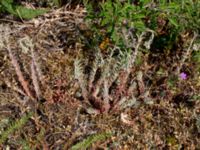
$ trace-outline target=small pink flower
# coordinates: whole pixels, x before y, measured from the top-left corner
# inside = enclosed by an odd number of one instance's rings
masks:
[[[186,80],[187,78],[187,74],[183,72],[180,74],[180,78],[183,80]]]

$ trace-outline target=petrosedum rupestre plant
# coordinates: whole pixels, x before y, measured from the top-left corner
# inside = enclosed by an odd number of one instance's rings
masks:
[[[89,59],[85,58],[77,58],[74,63],[75,67],[75,77],[78,81],[80,85],[82,91],[82,95],[87,104],[92,104],[96,109],[96,113],[103,112],[107,112],[113,108],[115,108],[115,105],[119,104],[123,101],[130,99],[135,100],[134,92],[137,88],[136,82],[132,79],[129,78],[131,71],[134,66],[135,61],[139,50],[143,42],[143,38],[150,32],[152,34],[148,41],[150,45],[152,39],[154,35],[153,31],[147,30],[138,35],[136,39],[135,37],[130,43],[126,41],[128,45],[127,46],[132,47],[133,51],[129,52],[123,52],[119,47],[115,46],[112,48],[110,48],[110,54],[105,58],[102,53],[99,47],[94,47],[94,59],[92,63],[88,64]],[[142,73],[140,72],[136,79],[138,83],[143,83],[142,78]],[[85,72],[85,70],[88,66],[89,64],[91,68],[89,72]],[[129,41],[130,37],[128,36],[123,38]],[[132,44],[133,42],[136,42],[136,45]],[[142,88],[140,84],[138,88]]]
[[[128,12],[136,8],[128,3],[122,6],[120,2],[113,3],[110,1],[101,4],[102,10],[99,15],[105,17],[105,18],[101,20],[99,24],[106,27],[97,29],[98,24],[94,30],[94,39],[92,45],[93,50],[90,55],[92,55],[92,62],[90,56],[85,57],[81,54],[75,61],[75,77],[78,81],[80,86],[85,103],[89,105],[93,108],[91,113],[106,113],[113,110],[117,109],[122,106],[123,107],[134,105],[136,101],[136,96],[135,92],[139,87],[139,96],[148,96],[147,91],[146,93],[142,79],[142,72],[138,72],[135,78],[130,78],[133,67],[139,51],[141,47],[149,49],[152,42],[154,38],[154,31],[146,28],[141,20],[142,15],[138,14],[138,19],[135,15],[131,20],[137,19],[137,30],[135,26],[126,22],[132,14]],[[105,56],[103,49],[98,45],[100,44],[98,40],[103,37],[103,30],[106,30],[106,34],[111,41],[107,47],[107,52]],[[88,67],[90,68],[89,71],[86,71]],[[117,18],[113,21],[112,18]],[[120,10],[123,9],[123,12]],[[137,11],[133,11],[133,13]],[[89,111],[90,109],[86,109]]]
[[[81,89],[83,98],[88,105],[92,105],[94,109],[93,112],[100,113],[108,112],[120,107],[123,105],[123,107],[133,105],[136,101],[136,97],[141,97],[149,98],[148,92],[145,88],[142,78],[142,72],[132,73],[139,50],[143,50],[150,53],[151,45],[159,44],[164,50],[170,48],[182,34],[189,32],[194,35],[192,39],[187,39],[191,44],[184,49],[187,49],[180,60],[181,64],[178,68],[181,68],[183,64],[186,60],[184,56],[191,53],[191,47],[198,36],[199,29],[197,16],[200,15],[193,11],[193,9],[197,11],[199,7],[199,2],[183,1],[180,5],[179,1],[167,2],[164,0],[157,2],[147,0],[134,2],[129,0],[126,1],[110,0],[98,4],[98,5],[90,3],[86,0],[85,4],[87,12],[86,22],[93,34],[92,37],[84,39],[86,46],[93,50],[87,55],[80,54],[77,58],[74,64],[75,66],[75,77],[78,81]],[[135,92],[138,88],[139,92]],[[191,26],[193,31],[191,33]]]
[[[9,56],[11,63],[15,70],[15,72],[18,78],[18,80],[21,85],[22,89],[9,84],[10,83],[6,83],[8,86],[9,87],[17,92],[22,95],[30,99],[31,100],[36,101],[37,98],[39,100],[41,97],[40,85],[42,81],[42,77],[43,77],[42,73],[40,69],[40,66],[38,62],[38,57],[34,49],[34,46],[32,41],[30,37],[27,36],[19,40],[19,44],[22,51],[27,52],[25,51],[29,50],[31,59],[30,66],[31,73],[30,78],[32,79],[33,89],[35,90],[31,90],[31,85],[27,79],[26,79],[23,70],[22,72],[22,67],[20,62],[17,58],[13,50],[13,48],[11,45],[11,34],[13,34],[17,31],[10,30],[12,29],[7,25],[1,24],[0,27],[0,50],[6,50]],[[26,44],[21,44],[24,43]]]

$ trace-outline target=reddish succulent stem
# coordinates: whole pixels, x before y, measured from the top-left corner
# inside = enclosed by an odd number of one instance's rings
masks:
[[[7,47],[8,53],[9,51],[9,56],[11,60],[11,62],[14,67],[20,83],[21,83],[22,86],[24,90],[27,95],[28,96],[33,99],[34,99],[34,97],[32,93],[29,88],[29,84],[25,79],[19,65],[17,60],[13,54],[10,48],[11,47]]]

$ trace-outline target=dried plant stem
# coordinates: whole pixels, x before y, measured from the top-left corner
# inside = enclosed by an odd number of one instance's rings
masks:
[[[42,72],[40,68],[40,66],[38,62],[38,58],[39,58],[34,50],[34,46],[32,41],[27,35],[26,37],[22,39],[26,44],[23,47],[23,44],[21,44],[22,49],[30,49],[31,51],[32,62],[31,63],[31,75],[34,88],[35,92],[37,96],[37,98],[40,98],[41,94],[41,91],[39,85],[38,77],[41,82],[43,81],[42,78],[43,80]]]
[[[144,35],[146,34],[146,32],[142,32],[138,38],[138,40],[136,44],[137,45],[134,45],[135,43],[133,38],[132,39],[133,45],[131,47],[134,48],[134,52],[133,52],[128,60],[127,66],[128,66],[126,70],[122,70],[119,74],[118,78],[120,82],[118,85],[118,95],[120,95],[124,92],[126,84],[128,80],[129,75],[133,66],[134,66],[134,63],[138,54],[139,48],[142,43]],[[124,34],[125,38],[124,38],[126,42],[127,45],[129,45],[128,42],[128,36],[127,38],[126,34]],[[134,36],[130,35],[132,37]],[[128,33],[131,34],[133,33]]]
[[[40,65],[38,62],[38,59],[36,59],[40,57],[32,50],[32,57],[34,65],[38,75],[40,82],[43,82],[43,76]]]
[[[109,98],[110,100],[109,95],[109,91],[108,82],[106,79],[104,82],[104,90],[103,94],[104,102],[104,106],[103,106],[105,110],[103,111],[108,112],[110,108]]]
[[[18,87],[14,85],[12,85],[10,81],[6,79],[4,79],[4,81],[8,87],[21,94],[22,95],[26,96],[26,93],[25,93]]]
[[[83,98],[86,100],[88,100],[88,94],[89,96],[88,92],[85,80],[83,73],[83,69],[80,61],[77,59],[74,63],[75,67],[75,71],[74,69],[75,75],[75,79],[78,80],[78,81],[80,85],[81,91],[82,89]]]
[[[36,92],[37,98],[40,98],[41,94],[41,93],[40,89],[37,75],[34,63],[33,59],[32,61],[31,66],[31,72],[33,84],[35,92]]]
[[[139,49],[139,48],[141,45],[143,38],[146,33],[147,32],[141,32],[143,33],[139,36],[138,41],[135,47],[135,49],[132,55],[129,60],[128,65],[129,66],[128,73],[129,73],[132,66],[133,66],[137,56]]]
[[[14,67],[20,83],[21,83],[22,86],[24,90],[27,95],[28,96],[32,99],[34,99],[34,97],[32,93],[29,88],[29,84],[25,79],[19,65],[17,60],[13,54],[9,45],[9,43],[6,48],[8,50],[9,56],[11,60],[11,62]]]
[[[192,48],[193,44],[195,40],[198,36],[198,35],[195,31],[194,34],[189,46],[186,51],[181,60],[180,63],[179,67],[177,69],[177,73],[180,74],[180,71],[183,65],[190,55]]]

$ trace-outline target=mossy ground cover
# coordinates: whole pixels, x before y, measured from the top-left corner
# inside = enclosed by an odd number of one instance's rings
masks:
[[[135,22],[121,19],[131,16],[120,13],[116,8],[123,8],[123,12],[138,11],[128,5],[124,8],[124,5],[116,4],[112,6],[108,3],[104,3],[100,6],[85,5],[76,3],[55,5],[49,2],[29,2],[19,1],[19,5],[27,6],[31,8],[44,7],[51,7],[49,12],[38,17],[28,20],[2,12],[0,22],[0,140],[0,149],[7,149],[102,149],[200,149],[200,77],[199,34],[198,21],[190,19],[192,26],[179,28],[179,21],[183,21],[184,17],[177,21],[173,17],[169,18],[168,7],[162,8],[160,15],[153,2],[144,5],[144,11],[141,4],[135,1],[132,5],[140,7],[142,15],[134,16],[137,21],[136,25],[137,29],[126,30]],[[108,8],[113,6],[113,15],[117,14],[118,18],[112,22],[110,17],[102,17]],[[91,6],[97,14],[89,14]],[[157,16],[146,11],[150,7]],[[135,58],[134,63],[130,63],[129,58]],[[104,12],[99,14],[101,7],[105,8]],[[175,4],[170,6],[176,9]],[[124,28],[121,32],[121,24]],[[131,45],[134,41],[136,45]]]

